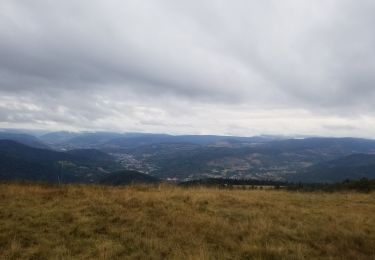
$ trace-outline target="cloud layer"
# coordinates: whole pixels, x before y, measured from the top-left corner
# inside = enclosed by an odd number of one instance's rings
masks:
[[[206,133],[247,135],[260,134],[299,134],[373,136],[375,132],[375,28],[375,2],[370,0],[264,1],[239,0],[235,1],[207,0],[194,1],[94,0],[69,0],[58,2],[39,0],[5,0],[0,2],[0,126],[79,130],[84,129],[181,133]]]

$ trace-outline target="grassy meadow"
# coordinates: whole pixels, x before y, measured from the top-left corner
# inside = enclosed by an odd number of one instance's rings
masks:
[[[0,259],[375,259],[375,193],[338,192],[334,193],[312,192],[291,192],[280,190],[260,190],[222,189],[197,187],[185,188],[164,185],[151,187],[145,186],[111,187],[70,185],[60,187],[56,186],[17,184],[0,184]]]

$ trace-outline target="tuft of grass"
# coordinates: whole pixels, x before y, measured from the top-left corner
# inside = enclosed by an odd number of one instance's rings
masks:
[[[338,259],[375,259],[375,193],[357,193],[353,192],[325,193],[321,192],[303,193],[278,190],[230,190],[198,187],[182,188],[169,185],[114,187],[67,185],[63,186],[0,184],[0,259],[7,259],[150,259],[319,259],[323,258]]]

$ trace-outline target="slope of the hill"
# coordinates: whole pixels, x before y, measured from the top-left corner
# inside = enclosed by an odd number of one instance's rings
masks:
[[[17,185],[0,185],[0,259],[7,259],[374,259],[375,255],[375,193],[314,193],[261,190],[236,190],[205,188],[181,188],[162,186],[149,187],[145,186],[109,187],[91,186],[57,186]]]
[[[307,168],[296,175],[291,176],[291,180],[295,181],[312,182],[339,182],[348,179],[354,180],[364,178],[375,179],[375,154],[353,154],[348,156],[347,156],[326,162],[320,163]]]
[[[100,151],[90,150],[82,150],[66,152],[60,152],[49,150],[30,147],[10,140],[0,140],[0,180],[15,180],[38,181],[59,182],[62,180],[65,182],[82,182],[87,183],[94,182],[101,178],[105,173],[121,169],[120,165],[116,163],[112,157]]]
[[[36,162],[31,162],[20,158],[16,158],[8,155],[0,154],[0,181],[23,180],[31,181],[52,182],[57,182],[59,181],[56,169],[53,165],[47,165]]]
[[[99,181],[101,184],[112,185],[126,185],[138,183],[150,184],[153,183],[159,183],[160,181],[159,179],[143,173],[135,171],[121,170],[123,171],[118,171],[107,175]]]

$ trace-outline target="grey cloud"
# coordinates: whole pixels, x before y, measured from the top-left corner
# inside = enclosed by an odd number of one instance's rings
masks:
[[[230,133],[238,131],[242,134],[256,134],[275,126],[259,119],[259,115],[265,118],[284,118],[282,131],[291,132],[295,126],[295,132],[306,132],[307,119],[321,127],[315,127],[311,122],[311,131],[315,133],[335,132],[324,122],[333,117],[346,121],[344,125],[366,118],[363,129],[352,128],[353,135],[370,135],[374,119],[375,77],[375,36],[374,23],[375,2],[369,0],[295,1],[251,1],[239,0],[234,2],[209,0],[177,2],[170,0],[146,1],[89,0],[53,2],[47,1],[5,0],[0,2],[0,96],[0,124],[15,126],[20,123],[43,125],[52,122],[58,127],[114,129],[139,129],[174,132],[182,132],[184,127],[189,131]],[[33,110],[21,105],[26,102],[40,108]],[[14,106],[8,106],[4,96],[12,100]],[[299,117],[301,111],[305,111],[306,117]]]
[[[328,129],[329,130],[340,130],[338,131],[343,130],[352,131],[357,129],[359,128],[351,125],[324,125],[323,127]]]

